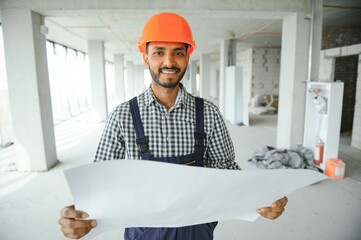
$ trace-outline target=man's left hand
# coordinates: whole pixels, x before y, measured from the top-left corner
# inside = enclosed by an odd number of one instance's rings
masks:
[[[258,213],[262,216],[269,219],[273,220],[277,218],[282,215],[283,212],[288,201],[288,197],[284,197],[274,202],[270,207],[266,207],[258,209],[257,210]]]

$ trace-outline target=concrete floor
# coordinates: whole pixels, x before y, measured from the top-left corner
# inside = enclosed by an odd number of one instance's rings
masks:
[[[65,239],[60,232],[58,222],[59,212],[62,207],[72,203],[72,198],[63,174],[63,170],[85,163],[91,162],[104,124],[95,124],[85,120],[82,116],[57,125],[55,129],[56,134],[59,164],[49,171],[41,173],[21,173],[11,170],[10,164],[16,160],[16,145],[0,151],[0,240],[24,240],[31,239],[44,240]],[[215,232],[215,240],[264,239],[324,240],[361,240],[361,152],[349,146],[350,142],[350,136],[341,136],[340,157],[346,161],[346,178],[339,180],[326,180],[299,190],[289,195],[289,202],[283,216],[274,221],[260,218],[255,222],[236,221],[236,220],[220,222]],[[256,168],[247,162],[257,147],[264,145],[275,146],[276,138],[276,116],[266,115],[268,116],[251,116],[251,127],[243,127],[227,124],[234,141],[237,161],[244,170]],[[107,232],[95,239],[121,240],[123,229]]]

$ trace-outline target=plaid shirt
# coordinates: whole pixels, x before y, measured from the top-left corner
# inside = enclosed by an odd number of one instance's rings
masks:
[[[154,157],[170,157],[190,154],[194,152],[195,138],[194,140],[195,124],[195,97],[188,93],[180,83],[180,89],[174,106],[168,110],[155,99],[150,86],[145,92],[138,96],[138,103],[145,134],[149,139],[149,146],[151,153]],[[141,159],[140,151],[136,143],[136,137],[129,106],[129,102],[124,102],[115,108],[110,115],[105,126],[95,157],[95,161],[101,161],[115,159]],[[204,129],[207,135],[206,148],[204,156],[204,165],[208,167],[226,169],[241,169],[235,161],[235,155],[233,145],[230,136],[220,113],[217,107],[211,101],[204,100]]]

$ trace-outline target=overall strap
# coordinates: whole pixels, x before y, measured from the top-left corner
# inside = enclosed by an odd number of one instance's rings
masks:
[[[195,97],[196,111],[196,130],[194,134],[195,138],[195,155],[196,165],[199,166],[203,166],[203,157],[205,150],[206,141],[207,135],[204,131],[204,100],[203,98]]]
[[[136,135],[136,142],[140,150],[142,159],[151,159],[151,156],[149,148],[149,142],[148,137],[144,135],[144,130],[140,116],[139,108],[138,105],[136,96],[129,101],[130,106],[130,110],[132,115],[133,124],[135,129]]]

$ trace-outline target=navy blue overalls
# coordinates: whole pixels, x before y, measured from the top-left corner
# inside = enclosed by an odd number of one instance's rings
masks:
[[[192,154],[181,156],[156,158],[152,156],[149,147],[147,135],[145,136],[137,102],[137,98],[135,97],[129,101],[130,105],[130,109],[136,134],[136,141],[141,153],[142,159],[152,160],[180,164],[189,164],[203,167],[203,156],[205,149],[206,134],[204,131],[204,113],[203,98],[196,98],[196,132],[194,133],[195,139],[194,153]],[[208,223],[190,226],[175,228],[129,228],[125,229],[124,239],[127,240],[209,240],[213,239],[213,232],[218,222],[211,222],[213,223]]]

